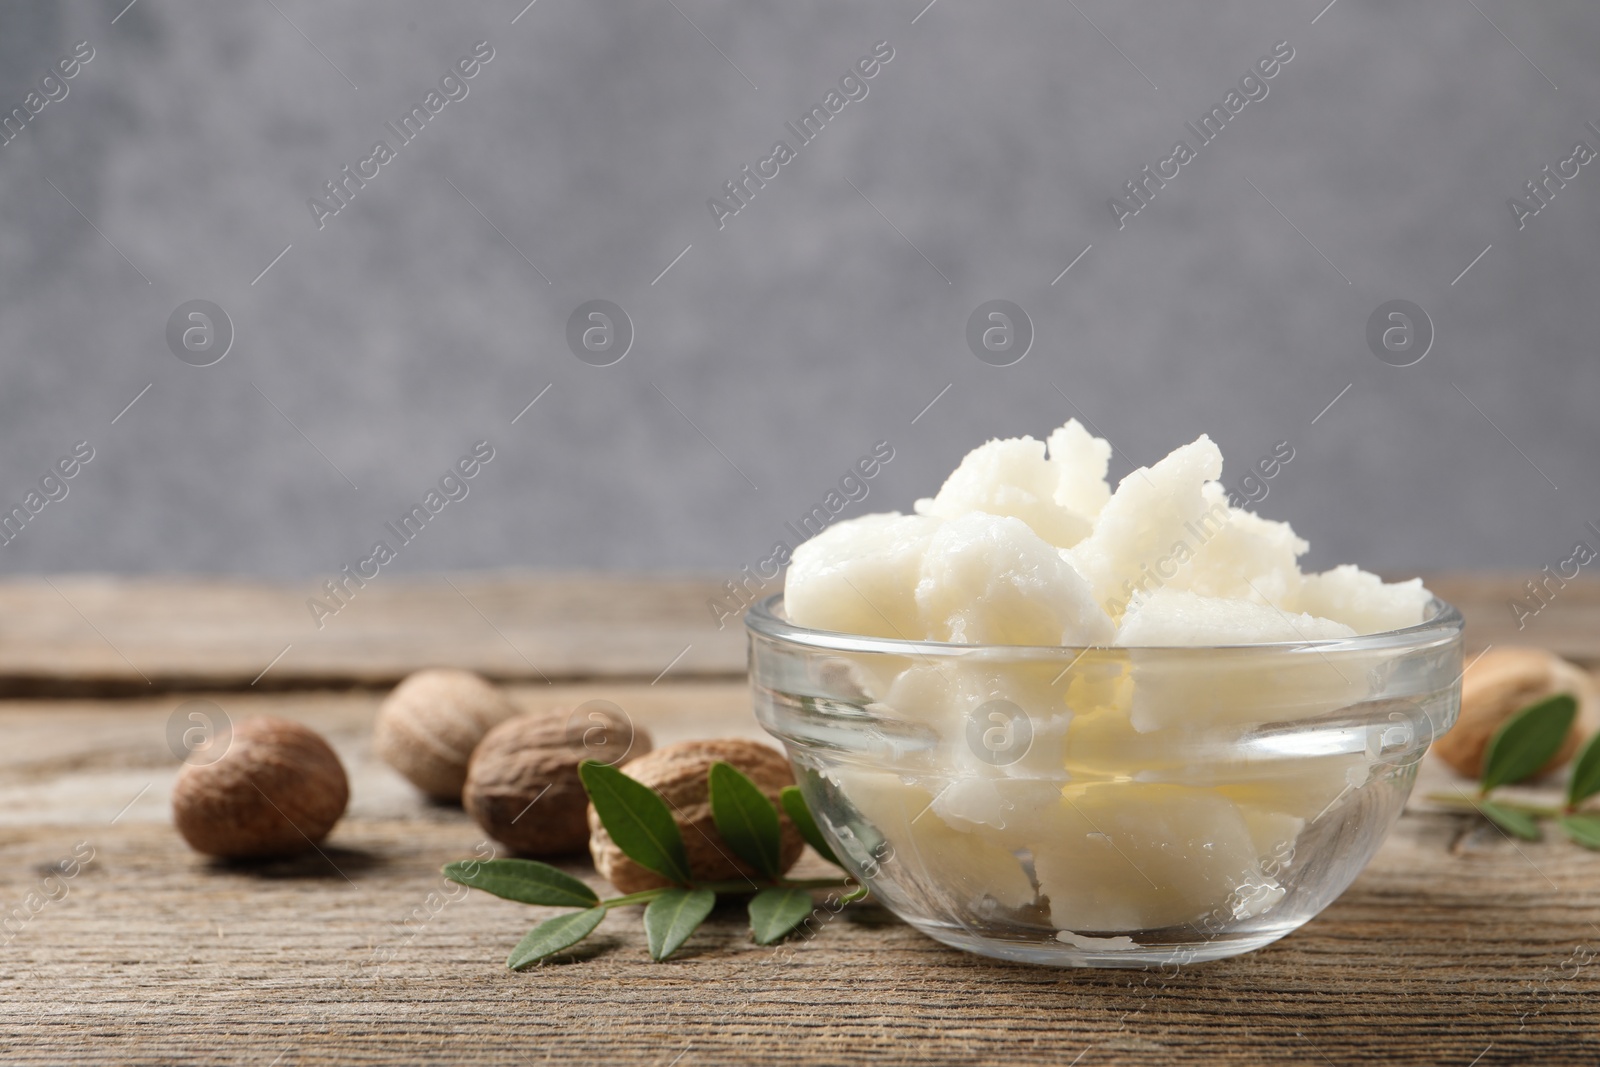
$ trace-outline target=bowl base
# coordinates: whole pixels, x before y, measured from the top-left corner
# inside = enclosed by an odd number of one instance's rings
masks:
[[[1137,969],[1205,962],[1245,954],[1275,942],[1298,927],[1222,935],[1208,940],[1177,942],[1163,939],[1170,931],[1152,932],[1147,936],[1138,932],[1120,937],[1078,936],[1073,944],[1061,940],[1039,941],[1009,940],[984,936],[958,926],[913,921],[909,924],[924,934],[948,946],[994,958],[1045,966]]]

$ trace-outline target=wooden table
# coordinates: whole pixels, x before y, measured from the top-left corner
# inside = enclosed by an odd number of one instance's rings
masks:
[[[428,806],[371,755],[369,722],[386,686],[420,665],[464,665],[500,679],[530,709],[603,696],[623,706],[661,740],[758,733],[744,689],[742,633],[713,626],[710,581],[518,574],[375,583],[318,631],[304,603],[312,588],[209,582],[55,578],[0,583],[0,919],[0,1059],[21,1062],[294,1064],[343,1059],[367,1063],[968,1063],[1490,1064],[1600,1062],[1600,856],[1559,841],[1516,845],[1474,818],[1413,805],[1355,886],[1306,928],[1255,954],[1178,971],[1062,971],[999,963],[949,950],[872,910],[831,921],[815,938],[764,949],[749,942],[740,914],[717,915],[671,963],[650,963],[636,916],[613,915],[575,960],[514,975],[501,960],[539,910],[456,889],[439,878],[440,863],[470,856],[483,836],[461,812]],[[352,776],[352,804],[321,857],[238,870],[193,855],[169,826],[168,793],[178,765],[165,740],[169,716],[188,699],[211,699],[235,718],[266,712],[313,723],[336,747]],[[1571,585],[1519,635],[1505,601],[1521,588],[1519,575],[1438,575],[1430,584],[1468,613],[1470,645],[1537,642],[1592,665],[1600,658],[1600,585]],[[74,852],[92,857],[72,879],[45,881]]]

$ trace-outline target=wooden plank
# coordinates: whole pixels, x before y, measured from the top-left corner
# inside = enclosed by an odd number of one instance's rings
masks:
[[[947,949],[896,923],[832,919],[810,941],[763,949],[748,942],[739,913],[719,914],[672,963],[649,962],[636,913],[614,915],[576,959],[518,975],[503,970],[502,958],[530,922],[548,912],[453,890],[437,874],[440,861],[470,856],[479,836],[463,820],[351,821],[336,831],[329,858],[251,870],[216,868],[187,854],[170,830],[154,823],[37,827],[6,842],[0,900],[14,902],[38,882],[40,868],[90,841],[95,860],[10,942],[0,980],[0,1045],[38,1064],[83,1062],[288,1064],[341,1059],[373,1064],[539,1062],[639,1064],[1036,1063],[1459,1063],[1596,1062],[1600,1055],[1595,964],[1596,862],[1565,845],[1524,846],[1526,860],[1502,842],[1452,853],[1461,818],[1411,815],[1355,886],[1308,927],[1255,954],[1171,972],[1057,971],[993,962]]]
[[[0,701],[0,735],[8,740],[0,750],[0,828],[54,822],[94,825],[146,820],[167,821],[170,788],[180,766],[166,739],[168,722],[190,700],[209,700],[235,722],[255,715],[274,715],[302,721],[320,731],[340,755],[351,782],[350,817],[433,819],[441,813],[371,753],[371,723],[383,693],[317,691],[298,694],[186,693],[106,702],[61,700]],[[575,707],[587,699],[608,699],[651,734],[658,746],[687,738],[742,736],[769,740],[752,716],[747,686],[740,682],[638,684],[601,682],[561,685],[509,685],[505,690],[518,706],[529,711]]]
[[[750,944],[737,910],[717,916],[672,963],[649,962],[636,913],[613,916],[574,961],[511,975],[501,960],[539,910],[452,889],[437,876],[440,863],[470,856],[483,837],[461,812],[426,804],[372,758],[367,740],[375,693],[217,694],[230,715],[279,714],[311,722],[337,747],[353,778],[353,806],[321,857],[245,869],[215,865],[188,852],[166,821],[173,760],[164,740],[166,719],[180,699],[0,702],[0,912],[10,912],[78,842],[95,849],[92,863],[10,937],[0,969],[0,1046],[33,1063],[297,1063],[346,1058],[372,1064],[534,1062],[562,1059],[611,1064],[882,1063],[1454,1063],[1595,1062],[1600,1059],[1600,857],[1560,841],[1516,845],[1463,815],[1409,812],[1354,887],[1306,928],[1254,955],[1167,972],[1058,971],[993,962],[947,949],[876,912],[826,921],[814,938],[767,949]],[[756,733],[741,683],[519,687],[514,696],[529,706],[562,705],[597,695],[616,701],[662,739]],[[596,882],[585,862],[568,868]]]
[[[743,673],[745,656],[743,627],[735,617],[719,630],[707,602],[720,592],[710,579],[520,572],[373,581],[335,615],[315,618],[306,603],[320,592],[312,583],[284,584],[173,578],[145,579],[82,576],[0,582],[0,696],[122,696],[174,690],[388,686],[419,666],[457,665],[502,680],[563,681],[593,677],[625,677],[649,681],[670,666],[673,677],[730,677]]]
[[[458,665],[503,680],[558,681],[610,676],[649,681],[670,665],[671,677],[731,678],[743,673],[745,658],[743,626],[728,618],[720,630],[708,603],[721,592],[713,579],[521,572],[489,573],[372,582],[318,629],[305,601],[320,591],[313,585],[161,578],[64,577],[0,581],[0,696],[131,696],[163,691],[246,689],[276,691],[322,687],[387,686],[422,665]],[[1464,610],[1472,647],[1509,643],[1541,644],[1588,665],[1600,665],[1600,580],[1570,581],[1519,631],[1508,602],[1522,593],[1530,574],[1435,574],[1429,585]]]
[[[1458,607],[1467,621],[1466,639],[1469,649],[1478,650],[1491,645],[1529,645],[1548,648],[1567,658],[1591,668],[1600,667],[1600,578],[1580,577],[1563,583],[1532,572],[1443,572],[1426,577],[1430,590]],[[1546,582],[1538,588],[1538,600],[1528,590],[1529,581]],[[1522,616],[1512,606],[1520,602],[1530,613]]]

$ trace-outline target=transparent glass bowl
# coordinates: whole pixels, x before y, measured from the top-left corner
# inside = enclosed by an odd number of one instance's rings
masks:
[[[1062,966],[1141,966],[1220,959],[1262,947],[1302,926],[1338,896],[1362,871],[1399,815],[1429,743],[1453,724],[1459,710],[1462,618],[1452,606],[1435,599],[1424,623],[1406,629],[1346,639],[1220,647],[1080,648],[957,645],[885,639],[806,629],[785,621],[780,594],[749,610],[750,675],[757,718],[786,748],[801,789],[838,857],[895,915],[943,943],[995,957]]]

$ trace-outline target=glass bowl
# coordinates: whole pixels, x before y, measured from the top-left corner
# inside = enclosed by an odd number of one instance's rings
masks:
[[[1134,967],[1218,959],[1260,948],[1299,928],[1334,900],[1364,868],[1405,805],[1423,752],[1457,719],[1462,668],[1462,619],[1456,609],[1436,598],[1419,626],[1349,639],[1212,647],[1083,648],[961,645],[887,639],[807,629],[787,622],[779,594],[752,607],[746,616],[755,715],[782,742],[806,799],[839,859],[896,915],[940,942],[990,956],[1048,965]]]

